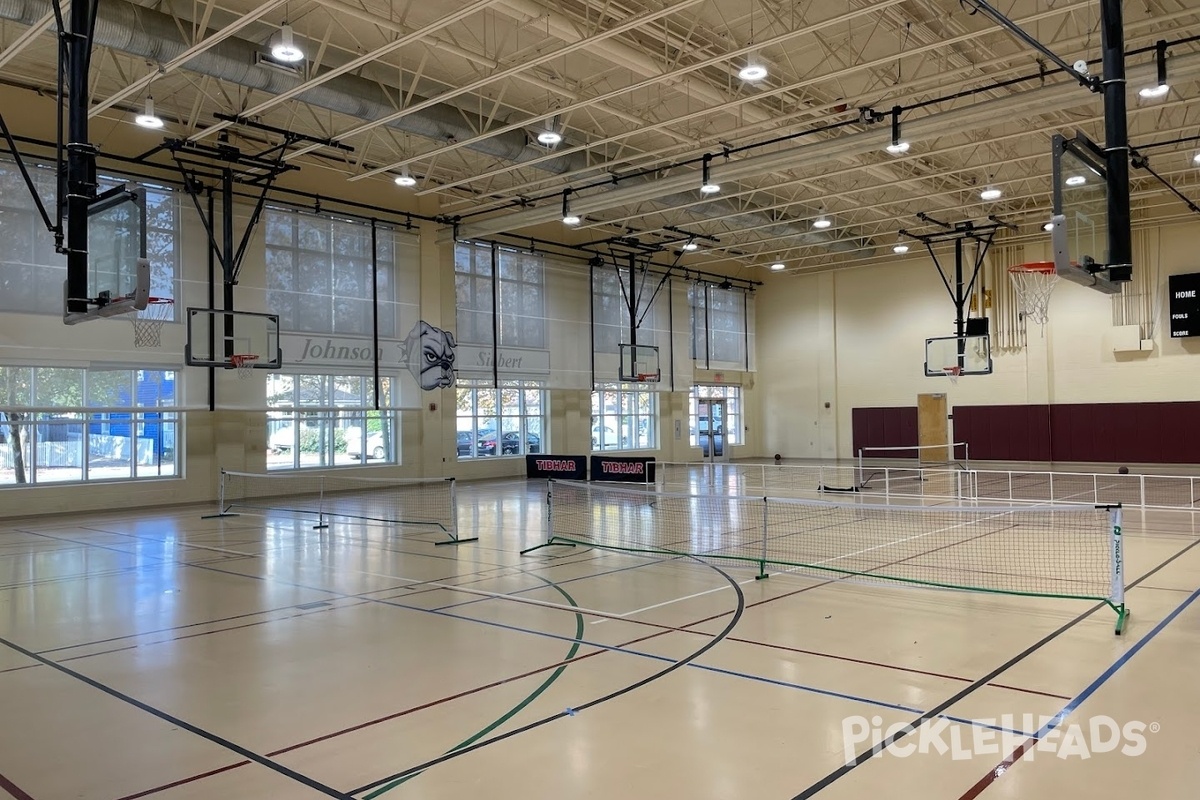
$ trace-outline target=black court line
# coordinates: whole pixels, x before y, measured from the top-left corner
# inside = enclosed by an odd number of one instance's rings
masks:
[[[264,756],[258,754],[234,742],[159,709],[92,678],[39,655],[0,636],[0,644],[63,674],[82,682],[114,698],[238,754],[325,795],[342,800],[354,800],[349,796]]]
[[[792,800],[807,800],[885,750],[898,740],[915,731],[923,724],[937,716],[1056,639],[1099,610],[1107,608],[1106,603],[1099,603],[1050,633],[933,708],[928,710],[896,733],[886,738],[871,748],[856,755],[854,760],[840,766],[795,796]],[[1199,538],[1128,585],[1127,589],[1134,588],[1200,544]]]
[[[498,742],[506,740],[561,719],[589,709],[643,687],[695,661],[726,638],[741,620],[746,607],[745,596],[739,584],[728,573],[713,565],[706,565],[726,579],[735,591],[737,603],[730,620],[724,629],[695,651],[684,658],[670,664],[666,668],[619,689],[570,709],[547,716],[517,728],[432,759],[403,771],[374,781],[350,791],[349,795],[357,795],[383,785],[424,771],[432,767]]]

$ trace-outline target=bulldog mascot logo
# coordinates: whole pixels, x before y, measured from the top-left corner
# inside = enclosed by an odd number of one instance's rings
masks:
[[[408,369],[423,390],[431,390],[443,387],[452,387],[455,383],[454,365],[456,342],[453,333],[433,326],[422,320],[410,332],[405,341],[406,360]]]

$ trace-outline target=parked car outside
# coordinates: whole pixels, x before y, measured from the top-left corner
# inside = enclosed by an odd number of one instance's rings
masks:
[[[368,432],[365,448],[369,458],[382,459],[387,455],[387,451],[382,431]],[[358,459],[362,457],[363,449],[361,432],[360,428],[347,428],[345,432],[346,444],[346,454],[351,458]]]

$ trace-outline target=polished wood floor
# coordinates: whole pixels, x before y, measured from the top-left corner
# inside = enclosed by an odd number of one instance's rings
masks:
[[[1200,645],[1200,524],[1187,512],[1126,513],[1130,624],[1124,637],[1112,636],[1113,612],[1082,602],[992,596],[850,583],[783,573],[756,582],[753,570],[579,548],[518,552],[544,539],[544,489],[535,483],[512,481],[459,485],[460,524],[480,534],[480,542],[437,547],[438,536],[346,521],[313,531],[310,521],[280,512],[202,520],[198,507],[0,522],[0,792],[22,800],[240,798],[723,798],[1192,798],[1200,781],[1195,730],[1200,723],[1200,684],[1194,677]],[[848,747],[844,733],[911,723],[919,728],[873,758],[869,731]],[[1124,732],[1117,748],[1105,753],[1106,717],[1120,726],[1145,725],[1143,753]]]

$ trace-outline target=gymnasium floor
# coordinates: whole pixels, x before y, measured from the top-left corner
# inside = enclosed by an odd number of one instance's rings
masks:
[[[816,580],[789,573],[755,582],[753,570],[579,549],[517,553],[544,538],[544,487],[537,482],[507,481],[459,485],[460,525],[480,530],[481,542],[436,548],[433,535],[398,536],[385,527],[341,523],[324,532],[285,514],[203,520],[197,507],[0,522],[0,792],[22,800],[237,798],[756,798],[1193,797],[1200,780],[1200,692],[1193,669],[1200,638],[1200,540],[1195,516],[1186,512],[1127,512],[1125,520],[1131,622],[1125,637],[1112,636],[1113,612],[1081,602],[986,596]],[[860,716],[884,726],[921,720],[964,743],[968,752],[846,759],[843,720]],[[1059,755],[1029,747],[1026,735],[1065,709],[1065,718],[1047,723],[1048,741],[1101,715],[1146,725],[1144,754]]]

